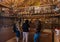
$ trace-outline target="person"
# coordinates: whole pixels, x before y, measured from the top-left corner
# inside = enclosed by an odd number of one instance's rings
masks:
[[[60,42],[59,39],[60,41],[60,36],[59,38],[60,34],[60,28],[56,26],[55,29],[55,33],[54,31],[55,35],[55,42]]]
[[[15,21],[14,25],[13,23],[13,30],[16,35],[16,41],[19,42],[20,34],[19,26],[19,22],[18,21]]]
[[[39,42],[40,35],[41,29],[41,22],[42,21],[36,20],[35,27],[36,25],[36,31],[34,35],[34,42],[38,42],[37,41]]]
[[[16,28],[16,38],[17,42],[19,42],[20,34],[20,30],[19,32],[18,28]]]
[[[16,30],[16,24],[14,22],[13,27],[13,31],[15,34]]]
[[[23,32],[23,41],[24,42],[25,39],[26,41],[27,42],[28,42],[28,35],[29,33],[28,34],[29,30],[30,25],[29,27],[29,21],[27,19],[24,24],[23,22],[22,28]]]

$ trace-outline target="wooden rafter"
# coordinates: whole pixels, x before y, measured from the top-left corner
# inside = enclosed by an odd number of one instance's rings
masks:
[[[0,4],[0,7],[8,8],[10,8],[3,5]]]
[[[36,0],[38,1],[34,0],[19,0],[15,1],[11,0],[13,1],[9,0],[5,0],[7,1],[4,1],[4,5],[6,5],[10,7],[9,5],[12,3],[14,3],[14,6],[16,3],[16,5],[20,7],[20,6],[24,7],[25,6],[38,6],[46,4],[51,4],[52,0]]]

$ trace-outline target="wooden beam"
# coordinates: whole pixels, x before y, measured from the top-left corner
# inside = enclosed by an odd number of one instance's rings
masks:
[[[0,4],[0,7],[8,8],[10,8],[3,5]]]

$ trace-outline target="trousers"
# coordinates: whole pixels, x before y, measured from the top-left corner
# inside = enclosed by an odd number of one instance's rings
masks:
[[[41,33],[35,33],[34,36],[34,42],[37,42],[38,39],[38,42],[39,42],[40,34]]]
[[[23,32],[23,42],[25,41],[28,42],[28,32]]]

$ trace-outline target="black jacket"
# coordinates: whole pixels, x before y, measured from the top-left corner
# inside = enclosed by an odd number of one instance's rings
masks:
[[[29,27],[30,27],[28,23],[24,23],[22,26],[23,32],[29,32]]]

